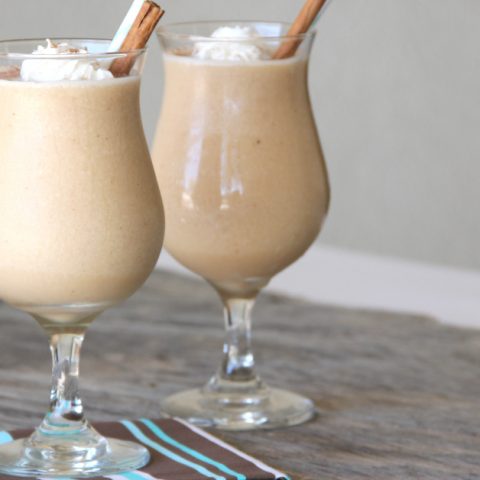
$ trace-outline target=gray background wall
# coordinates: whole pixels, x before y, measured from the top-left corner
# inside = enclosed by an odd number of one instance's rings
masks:
[[[480,164],[480,0],[333,0],[318,26],[319,34],[313,55],[311,70],[312,99],[331,176],[333,195],[330,217],[319,241],[329,244],[432,262],[480,268],[480,192],[479,185]],[[0,38],[61,36],[112,36],[128,7],[131,0],[0,0]],[[292,20],[304,0],[161,0],[168,13],[164,21],[208,19],[245,19]],[[144,118],[147,135],[151,139],[161,100],[161,66],[158,45],[153,41],[145,77],[143,99]]]

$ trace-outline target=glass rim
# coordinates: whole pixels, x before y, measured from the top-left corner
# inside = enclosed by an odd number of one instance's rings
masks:
[[[45,43],[46,38],[35,38],[0,39],[0,59],[25,60],[50,60],[99,59],[116,59],[131,55],[138,56],[146,52],[148,48],[134,49],[122,52],[118,51],[108,52],[110,51],[101,51],[96,53],[92,52],[85,53],[53,54],[40,54],[13,52],[7,52],[1,51],[1,45],[29,43],[40,45]],[[83,42],[101,42],[110,43],[113,39],[103,38],[75,37],[51,37],[50,40],[54,42],[70,41]]]
[[[249,38],[228,37],[216,38],[209,36],[192,33],[176,32],[170,29],[178,27],[199,26],[206,25],[231,26],[235,25],[240,26],[256,25],[277,26],[288,28],[293,24],[287,22],[275,21],[249,20],[205,20],[203,21],[193,21],[177,22],[161,25],[156,28],[156,34],[160,37],[167,39],[171,39],[196,41],[222,43],[220,42],[250,43],[257,40],[264,41],[276,41],[303,40],[307,38],[313,38],[316,34],[316,29],[313,28],[304,33],[292,35],[287,33],[279,35],[259,35]]]

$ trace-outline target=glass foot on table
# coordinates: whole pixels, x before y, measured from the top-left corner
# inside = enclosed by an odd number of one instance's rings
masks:
[[[113,439],[107,439],[102,448],[96,448],[77,450],[70,445],[63,448],[59,443],[53,448],[32,448],[28,446],[28,439],[19,439],[0,446],[0,473],[8,475],[24,477],[93,477],[104,476],[139,469],[146,465],[150,459],[149,451],[142,446],[131,442]]]
[[[315,406],[310,399],[288,391],[264,387],[253,395],[237,394],[235,395],[209,391],[204,388],[189,390],[175,394],[165,399],[162,403],[162,411],[173,417],[182,418],[199,427],[214,427],[218,429],[238,431],[260,429],[268,429],[292,426],[303,423],[311,419],[315,414]]]

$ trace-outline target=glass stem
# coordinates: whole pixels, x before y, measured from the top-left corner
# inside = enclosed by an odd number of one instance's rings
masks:
[[[43,432],[47,430],[53,433],[52,430],[56,432],[60,430],[65,433],[70,430],[76,431],[87,427],[82,402],[78,392],[80,352],[84,337],[84,333],[58,333],[50,335],[50,346],[53,364],[52,373],[52,383],[50,399],[50,408],[40,428]]]
[[[224,310],[226,333],[226,337],[224,345],[224,353],[222,365],[219,374],[220,378],[225,381],[238,382],[247,382],[256,381],[255,364],[254,355],[252,350],[251,331],[251,313],[256,299],[243,299],[233,298],[224,300]]]
[[[79,368],[80,352],[84,337],[85,328],[77,327],[68,331],[49,331],[53,364],[52,371],[52,382],[50,398],[50,407],[41,424],[33,433],[25,444],[31,458],[37,458],[51,462],[77,461],[81,462],[90,461],[103,455],[107,452],[108,446],[107,441],[92,428],[85,418],[83,406],[79,393]]]

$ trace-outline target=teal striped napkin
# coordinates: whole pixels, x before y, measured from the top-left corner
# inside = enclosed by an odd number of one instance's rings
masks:
[[[156,420],[143,419],[136,421],[107,422],[94,424],[95,428],[103,435],[120,439],[135,441],[144,445],[150,450],[151,462],[141,470],[123,473],[106,477],[112,480],[203,480],[207,479],[220,480],[289,480],[288,476],[268,466],[262,462],[240,451],[210,434],[179,419],[164,419]],[[28,436],[32,431],[19,430],[11,432],[0,432],[0,444]],[[11,480],[16,477],[0,475],[0,480]]]

